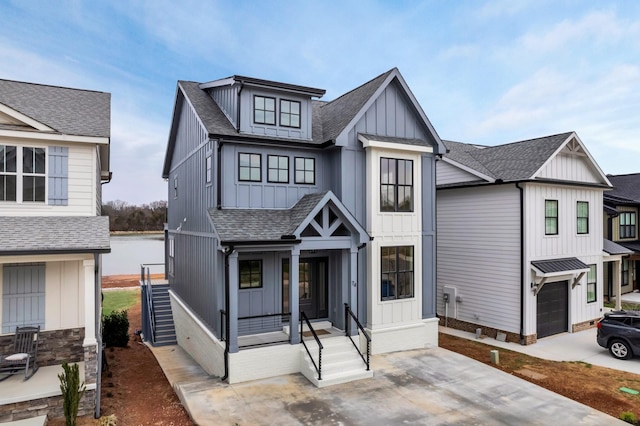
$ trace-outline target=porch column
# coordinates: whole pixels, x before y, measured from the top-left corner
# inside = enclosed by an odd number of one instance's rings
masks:
[[[358,271],[357,264],[358,266],[358,248],[352,246],[350,253],[349,295],[349,305],[353,313],[357,316],[358,314],[358,289],[357,285]],[[358,329],[354,319],[349,319],[350,323],[350,334],[353,336],[358,335]]]
[[[95,323],[96,323],[95,300],[95,293],[96,289],[95,280],[95,262],[93,258],[91,259],[83,260],[84,278],[84,321],[85,335],[83,343],[83,347],[93,346],[97,345]],[[81,309],[80,305],[73,308],[76,309]]]
[[[296,344],[300,343],[299,325],[300,321],[299,309],[299,263],[300,251],[298,247],[291,250],[291,259],[289,275],[290,275],[289,290],[290,312],[291,310],[290,323],[290,344]]]
[[[613,264],[614,271],[613,275],[614,279],[614,283],[616,294],[616,310],[621,310],[621,284],[622,280],[621,276],[622,272],[622,260],[618,258]]]
[[[227,315],[227,320],[229,323],[229,334],[227,337],[229,344],[229,352],[234,353],[238,352],[238,304],[239,276],[238,253],[234,251],[228,255],[228,279],[229,303]]]

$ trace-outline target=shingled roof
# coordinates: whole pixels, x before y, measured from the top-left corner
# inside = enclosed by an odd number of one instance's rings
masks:
[[[24,216],[20,217],[14,216],[0,216],[0,240],[2,244],[0,248],[0,254],[72,253],[95,252],[110,252],[109,227],[109,218],[105,216],[78,217],[74,216]]]
[[[443,141],[449,152],[445,155],[450,159],[488,176],[505,181],[515,181],[531,179],[542,166],[561,146],[573,133],[568,132],[560,134],[495,146],[482,146],[449,141]]]
[[[607,195],[609,196],[622,198],[636,203],[640,203],[640,173],[633,173],[635,174],[615,175],[607,175],[614,188]]]
[[[62,134],[79,136],[100,137],[110,137],[110,93],[85,90],[6,80],[0,80],[0,103]],[[16,126],[12,126],[14,131]]]

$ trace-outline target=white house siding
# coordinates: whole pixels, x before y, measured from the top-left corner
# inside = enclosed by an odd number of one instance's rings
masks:
[[[53,256],[10,256],[0,258],[0,268],[6,263],[32,263],[45,262],[45,321],[44,330],[52,330],[84,327],[85,321],[85,308],[84,304],[85,290],[85,279],[83,263],[83,256],[87,259],[93,259],[93,255],[55,255]],[[0,294],[2,294],[3,278],[0,270]],[[0,318],[2,318],[2,304],[0,304]]]
[[[437,201],[438,234],[437,243],[437,313],[444,317],[443,288],[447,286],[455,288],[460,301],[450,301],[448,312],[457,310],[457,319],[468,322],[498,329],[519,333],[520,317],[520,219],[519,190],[513,185],[491,186],[437,190]]]
[[[453,165],[444,161],[436,161],[436,185],[444,185],[456,183],[471,182],[478,182],[482,180],[476,176]]]
[[[587,265],[595,264],[597,269],[597,301],[592,303],[586,303],[586,275],[582,278],[581,283],[569,292],[569,326],[591,320],[602,315],[603,283],[603,245],[603,230],[601,226],[603,220],[602,189],[592,188],[526,183],[524,194],[524,205],[526,229],[525,240],[525,258],[527,265],[536,260],[576,257]],[[525,335],[536,334],[536,298],[530,289],[525,294]],[[558,235],[545,235],[545,200],[558,200]],[[589,233],[577,235],[577,201],[585,201],[589,203]],[[525,272],[525,279],[530,281],[534,278],[529,266]],[[551,278],[549,281],[571,280],[571,276]]]
[[[548,178],[568,181],[588,183],[601,183],[601,178],[591,165],[586,161],[584,157],[559,153],[539,172],[538,178]]]
[[[404,151],[367,148],[367,175],[371,177],[367,192],[367,206],[370,213],[367,217],[366,227],[373,240],[369,243],[367,253],[368,286],[367,299],[367,327],[372,336],[372,353],[378,353],[424,347],[438,342],[429,340],[432,335],[428,330],[437,325],[422,320],[422,242],[421,181],[421,154]],[[414,186],[414,211],[403,213],[380,212],[380,157],[413,160]],[[380,249],[386,246],[414,246],[414,294],[412,298],[381,301]]]
[[[36,147],[63,146],[68,147],[68,205],[55,206],[44,203],[29,203],[1,202],[2,215],[15,216],[96,216],[96,188],[97,182],[96,167],[99,171],[95,144],[66,144],[55,142],[30,141],[26,142],[22,139],[0,139],[0,144],[7,144],[22,147]],[[48,192],[48,182],[46,186]]]

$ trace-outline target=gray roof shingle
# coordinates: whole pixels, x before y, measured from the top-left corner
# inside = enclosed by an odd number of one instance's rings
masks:
[[[633,253],[633,251],[619,244],[607,239],[603,239],[603,250],[607,253],[611,255],[624,254],[629,254]]]
[[[110,252],[109,227],[109,218],[105,216],[80,217],[76,216],[0,216],[0,253],[5,254],[56,252]]]
[[[284,237],[291,236],[301,223],[324,197],[327,191],[304,195],[291,209],[209,209],[208,212],[216,230],[222,242],[278,241],[282,241]]]
[[[633,173],[635,174],[615,175],[607,175],[614,188],[606,194],[606,195],[623,198],[640,204],[640,173]]]
[[[565,142],[572,132],[559,134],[501,145],[485,147],[457,142],[443,141],[449,152],[446,156],[455,161],[488,176],[505,181],[514,181],[530,179],[561,145]]]
[[[110,93],[85,90],[6,80],[0,80],[0,103],[5,105],[49,127],[62,134],[79,136],[102,137],[110,137]]]

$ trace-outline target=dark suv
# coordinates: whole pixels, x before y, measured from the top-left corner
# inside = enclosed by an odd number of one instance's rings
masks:
[[[613,311],[608,313],[597,323],[597,343],[601,346],[608,349],[612,356],[618,359],[628,359],[635,355],[640,355],[640,311]]]

